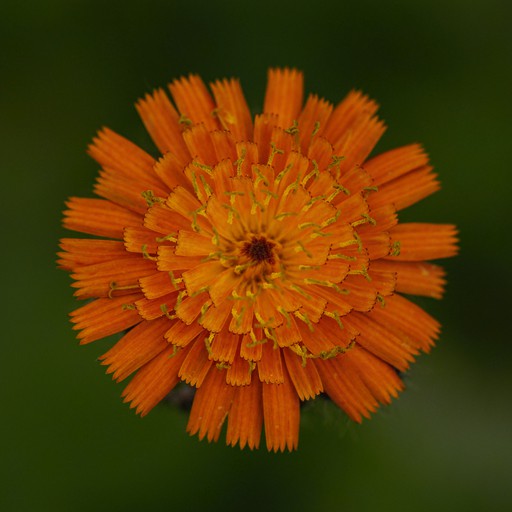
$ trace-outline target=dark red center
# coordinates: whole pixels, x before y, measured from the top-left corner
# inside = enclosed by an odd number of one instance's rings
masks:
[[[274,243],[268,240],[262,236],[259,237],[253,236],[250,242],[245,243],[242,249],[242,253],[258,263],[266,261],[272,265],[275,261],[273,251]]]

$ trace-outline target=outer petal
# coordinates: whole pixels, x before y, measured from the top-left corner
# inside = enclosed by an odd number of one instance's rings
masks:
[[[294,69],[270,69],[268,75],[268,81],[266,94],[264,104],[264,113],[269,114],[277,114],[279,126],[283,128],[287,128],[291,126],[293,121],[298,118],[302,105],[303,97],[303,77],[302,73]]]

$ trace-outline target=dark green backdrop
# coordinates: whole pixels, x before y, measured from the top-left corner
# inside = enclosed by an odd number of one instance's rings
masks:
[[[362,511],[382,510],[499,511],[512,507],[512,447],[510,299],[512,280],[510,243],[512,39],[510,34],[511,4],[505,0],[301,1],[104,1],[4,1],[0,21],[0,141],[2,200],[1,442],[1,511],[269,510]],[[389,127],[379,150],[419,140],[424,143],[443,182],[443,190],[406,213],[404,219],[458,223],[462,233],[461,256],[446,263],[450,281],[444,301],[421,301],[445,325],[440,343],[430,356],[422,356],[406,377],[407,389],[398,400],[358,427],[328,403],[318,400],[304,409],[299,452],[288,454],[243,451],[198,441],[185,435],[186,414],[161,406],[141,420],[120,401],[121,386],[113,384],[95,359],[107,349],[106,341],[79,348],[66,316],[76,306],[66,274],[55,269],[56,240],[66,234],[60,227],[60,212],[67,195],[90,195],[98,166],[84,154],[86,145],[100,126],[107,125],[144,145],[149,144],[132,105],[139,96],[179,75],[193,71],[209,79],[239,75],[254,111],[261,105],[268,65],[293,65],[305,70],[307,88],[337,102],[352,87],[361,88],[379,101]]]

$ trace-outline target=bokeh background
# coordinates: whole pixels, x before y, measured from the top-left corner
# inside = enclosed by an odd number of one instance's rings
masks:
[[[162,1],[30,0],[3,2],[0,20],[0,119],[2,267],[0,510],[5,511],[259,510],[372,511],[376,510],[497,511],[512,510],[511,245],[511,113],[512,68],[511,3],[504,0],[357,0]],[[107,349],[108,341],[79,348],[66,316],[75,306],[68,276],[54,267],[58,238],[67,235],[60,226],[62,205],[69,195],[90,196],[98,166],[85,155],[85,148],[97,129],[105,124],[153,151],[132,104],[146,92],[184,73],[199,72],[206,80],[239,75],[251,106],[257,113],[262,101],[268,65],[293,65],[305,71],[307,90],[337,101],[355,86],[377,99],[389,127],[378,150],[421,140],[442,178],[443,190],[404,213],[402,219],[456,223],[461,228],[461,256],[446,262],[450,281],[444,301],[422,300],[421,304],[441,320],[444,327],[440,343],[430,355],[421,357],[405,377],[407,389],[398,400],[361,425],[353,425],[333,405],[319,399],[303,410],[299,451],[291,454],[243,451],[196,440],[185,433],[187,414],[163,405],[142,420],[120,402],[121,386],[113,384],[95,359]]]

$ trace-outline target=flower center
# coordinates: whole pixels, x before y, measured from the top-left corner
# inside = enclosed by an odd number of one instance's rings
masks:
[[[275,264],[275,259],[273,249],[276,244],[268,240],[263,236],[258,237],[254,236],[249,242],[246,242],[242,248],[242,253],[248,257],[253,261],[257,263],[266,262],[270,264]]]

